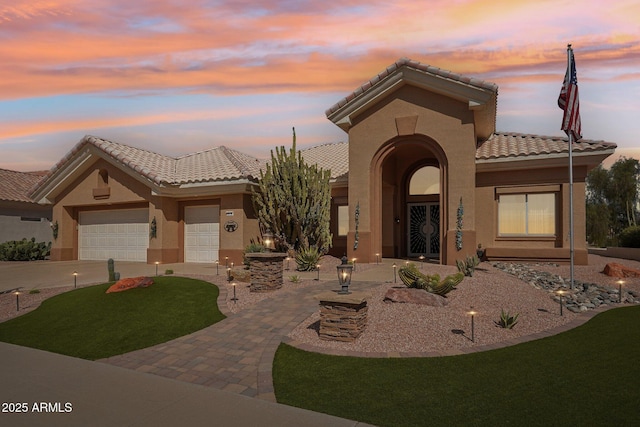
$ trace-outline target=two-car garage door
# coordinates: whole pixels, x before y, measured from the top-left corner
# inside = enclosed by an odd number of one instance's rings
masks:
[[[106,260],[110,258],[122,261],[147,261],[147,250],[149,243],[149,216],[147,207],[140,209],[127,209],[96,211],[80,211],[78,219],[78,247],[80,260]]]

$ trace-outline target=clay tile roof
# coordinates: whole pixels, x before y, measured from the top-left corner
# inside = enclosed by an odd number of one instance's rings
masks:
[[[173,184],[180,184],[194,182],[225,181],[243,179],[253,179],[258,177],[260,168],[264,166],[265,162],[256,158],[229,148],[221,146],[212,149],[187,155],[176,159],[176,170]]]
[[[331,169],[331,179],[334,180],[346,176],[348,172],[349,162],[349,145],[345,142],[340,143],[325,144],[312,147],[307,149],[301,150],[301,154],[307,164],[316,164],[320,167],[326,170]]]
[[[516,133],[494,133],[489,139],[484,142],[477,148],[476,155],[476,159],[486,161],[502,159],[524,159],[533,156],[568,153],[568,138],[544,136]],[[577,153],[586,153],[616,149],[616,144],[608,142],[582,139],[574,144],[573,151]]]
[[[4,169],[0,169],[0,181],[3,185],[0,185],[0,200],[6,201],[23,202],[28,202],[33,203],[33,200],[29,196],[29,190],[36,185],[44,176],[43,172],[21,172]]]
[[[329,116],[373,87],[402,67],[406,67],[411,68],[444,78],[456,81],[480,88],[497,92],[498,88],[496,84],[478,79],[464,76],[447,70],[445,70],[415,61],[408,58],[402,58],[397,61],[373,77],[350,94],[336,103],[325,111],[326,116]]]

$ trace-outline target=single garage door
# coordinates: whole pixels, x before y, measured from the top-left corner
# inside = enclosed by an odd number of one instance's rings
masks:
[[[204,263],[206,262],[211,263],[218,259],[219,241],[219,206],[210,205],[212,206],[189,206],[185,207],[184,238],[185,262]]]
[[[87,211],[79,212],[78,224],[79,260],[106,260],[110,258],[123,261],[137,261],[146,262],[149,239],[148,209],[126,209],[102,211]]]

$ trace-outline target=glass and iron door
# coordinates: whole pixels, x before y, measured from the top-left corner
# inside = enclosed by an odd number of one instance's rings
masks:
[[[439,203],[407,203],[407,210],[408,222],[407,257],[418,257],[423,254],[426,257],[438,257],[440,252],[440,225],[439,227],[440,214]]]

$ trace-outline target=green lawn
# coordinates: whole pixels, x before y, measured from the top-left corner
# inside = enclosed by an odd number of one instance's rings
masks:
[[[498,350],[460,356],[433,358],[378,359],[331,356],[305,352],[283,344],[277,350],[273,370],[275,392],[278,402],[382,426],[570,426],[623,426],[640,425],[640,306],[633,306],[608,311],[600,314],[583,326],[559,335]]]
[[[153,277],[154,284],[147,288],[138,288],[116,293],[105,293],[111,283],[74,290],[48,299],[36,310],[0,324],[0,341],[12,343],[91,360],[103,358],[155,345],[196,331],[226,318],[217,307],[218,288],[213,284],[193,279],[177,277]]]

